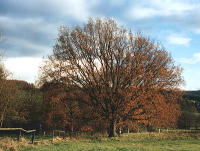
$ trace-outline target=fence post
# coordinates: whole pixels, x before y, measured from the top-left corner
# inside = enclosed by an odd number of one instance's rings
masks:
[[[52,141],[54,141],[54,131],[53,129],[53,134]]]
[[[35,132],[32,132],[32,139],[31,140],[32,144],[34,144]]]
[[[63,139],[65,139],[65,131],[63,134]]]
[[[21,130],[19,130],[18,137],[18,141],[20,141],[21,135]]]

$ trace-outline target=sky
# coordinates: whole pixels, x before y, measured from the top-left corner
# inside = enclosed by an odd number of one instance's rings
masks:
[[[186,90],[200,90],[200,0],[0,0],[0,32],[3,36],[3,42],[0,43],[0,50],[4,55],[4,63],[7,69],[13,73],[13,77],[20,80],[25,80],[33,84],[37,80],[39,67],[42,63],[43,58],[52,53],[52,49],[58,36],[58,31],[61,26],[65,26],[72,27],[78,25],[82,26],[86,23],[89,17],[112,18],[116,20],[119,25],[136,32],[141,31],[144,35],[148,36],[163,45],[171,55],[175,61],[175,64],[183,68],[183,77],[186,83],[180,87]]]

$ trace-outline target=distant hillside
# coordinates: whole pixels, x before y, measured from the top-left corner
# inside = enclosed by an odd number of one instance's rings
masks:
[[[200,102],[200,90],[196,90],[198,91],[186,91],[183,97],[188,100],[191,100],[196,102]]]
[[[184,95],[183,96],[184,100],[181,104],[182,111],[193,112],[200,112],[200,90],[196,90],[198,91],[186,91]]]
[[[28,81],[18,80],[7,80],[7,82],[14,82],[16,85],[18,89],[22,90],[26,90],[31,89],[36,87],[32,84],[27,82]]]

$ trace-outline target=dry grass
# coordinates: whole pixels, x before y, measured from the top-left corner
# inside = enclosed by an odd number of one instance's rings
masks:
[[[1,138],[0,141],[0,148],[3,150],[4,149],[12,151],[17,151],[19,147],[17,142],[12,139],[8,137],[4,137],[6,138]]]
[[[30,140],[28,140],[22,137],[20,140],[20,141],[12,139],[14,138],[8,137],[0,137],[0,151],[8,150],[9,151],[18,151],[22,149],[23,148],[34,146],[40,145],[44,145],[47,146],[52,144],[53,143],[62,142],[69,140],[69,138],[63,139],[59,137],[55,137],[53,141],[52,143],[52,141],[52,140],[43,139],[39,141],[35,141],[34,144],[34,145],[30,143]]]
[[[3,151],[4,148],[7,151],[15,151],[22,150],[28,148],[32,148],[37,150],[37,148],[50,148],[56,144],[61,144],[61,150],[62,148],[62,144],[66,144],[73,145],[74,143],[74,147],[77,147],[76,143],[78,143],[81,145],[92,144],[96,145],[103,144],[114,144],[118,143],[125,146],[128,144],[136,144],[136,146],[135,147],[141,144],[145,144],[146,142],[147,146],[151,141],[150,145],[153,141],[154,143],[159,142],[171,142],[172,141],[181,142],[185,140],[186,142],[191,140],[191,142],[200,140],[200,133],[193,132],[173,131],[169,131],[171,132],[151,133],[146,132],[144,133],[137,133],[123,134],[121,137],[109,138],[102,136],[83,136],[76,138],[67,138],[63,139],[59,137],[55,137],[53,142],[51,138],[46,139],[42,138],[40,140],[38,139],[37,138],[34,144],[30,144],[30,140],[26,140],[25,138],[21,138],[19,142],[9,137],[0,138],[0,151]]]
[[[146,132],[144,133],[136,133],[124,134],[123,137],[127,137],[132,138],[136,140],[152,139],[157,140],[172,139],[172,140],[175,139],[200,139],[200,133],[196,133],[177,131],[173,131],[169,132],[155,133],[150,133]]]
[[[12,138],[8,137],[4,137],[0,138],[0,149],[1,149],[0,151],[4,149],[6,150],[13,151],[17,151],[23,147],[26,147],[31,145],[30,142],[31,141],[28,141],[24,138],[23,137],[19,140],[21,141],[13,140]]]

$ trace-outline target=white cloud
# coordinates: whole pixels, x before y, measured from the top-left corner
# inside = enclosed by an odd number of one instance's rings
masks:
[[[12,5],[17,6],[22,10],[23,10],[28,13],[39,14],[43,15],[43,16],[47,15],[55,17],[63,18],[66,17],[70,17],[79,21],[83,21],[92,15],[93,15],[92,10],[100,1],[101,0],[94,0],[90,1],[86,0],[39,0],[41,1],[35,0],[29,1],[19,0],[15,1],[11,0],[8,0]]]
[[[47,4],[48,2],[51,7],[51,8],[55,8],[55,11],[60,12],[62,15],[70,17],[73,17],[78,20],[83,21],[89,17],[90,15],[90,4],[92,3],[89,3],[84,0],[56,0],[58,1],[52,0],[47,0]]]
[[[187,90],[200,90],[200,84],[199,86],[200,80],[200,71],[196,70],[197,69],[193,69],[189,68],[191,69],[187,69],[183,71],[183,75],[185,80],[185,85],[181,87],[182,89]]]
[[[187,12],[195,9],[195,5],[191,3],[188,2],[190,1],[172,0],[150,0],[152,1],[146,0],[142,0],[137,3],[132,4],[132,5],[126,13],[126,16],[130,17],[132,19],[142,19],[149,18],[157,16],[171,16],[176,15],[181,16],[186,14]]]
[[[136,19],[140,19],[147,18],[155,16],[158,12],[157,10],[151,8],[139,7],[137,8],[132,8],[132,11],[131,9],[129,13],[132,17],[132,18]]]
[[[6,33],[5,34],[6,40],[3,44],[8,45],[4,48],[7,50],[8,54],[12,56],[17,54],[18,55],[41,55],[39,56],[45,55],[50,52],[51,52],[53,44],[49,44],[53,42],[54,42],[57,36],[57,25],[46,22],[41,18],[17,18],[5,16],[0,16],[0,24],[4,25],[2,28],[3,32],[5,29]]]
[[[122,5],[125,4],[126,1],[124,0],[109,0],[108,3],[109,1],[111,5],[115,7],[116,5],[117,7]]]
[[[57,27],[60,27],[56,24],[49,23],[44,20],[43,19],[38,17],[26,18],[21,18],[4,16],[0,15],[0,21],[1,27],[2,29],[7,30],[14,32],[21,32],[22,35],[24,31],[25,33],[26,31],[27,35],[32,34],[32,32],[45,33],[47,33],[52,36],[57,34]],[[28,34],[27,32],[28,30]]]
[[[65,16],[72,17],[80,21],[85,21],[90,17],[94,15],[93,10],[100,2],[100,0],[90,0],[92,1],[84,0],[56,0],[58,1],[52,0],[44,0],[51,5],[51,8],[55,8],[56,11],[61,13],[61,14]]]
[[[193,64],[200,63],[200,53],[195,53],[192,58],[181,58],[177,59],[178,62],[188,64]]]
[[[168,43],[172,44],[181,45],[187,45],[185,46],[189,45],[189,43],[191,40],[192,39],[181,35],[175,34],[170,34],[167,38]]]
[[[193,31],[198,34],[200,34],[200,28],[192,28],[192,32]]]
[[[5,43],[9,43],[11,45],[17,46],[23,48],[24,51],[22,52],[26,53],[26,51],[32,51],[28,53],[38,54],[36,53],[39,52],[37,53],[42,52],[44,52],[41,54],[48,54],[50,51],[51,53],[52,47],[44,45],[38,44],[35,43],[24,39],[10,38],[12,37],[8,38],[9,40]]]
[[[14,78],[21,80],[25,80],[31,83],[34,83],[37,77],[37,72],[38,74],[39,67],[42,63],[42,58],[25,57],[20,57],[22,58],[7,58],[4,63],[6,68],[13,74]]]

